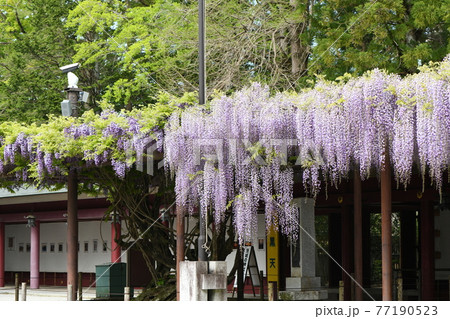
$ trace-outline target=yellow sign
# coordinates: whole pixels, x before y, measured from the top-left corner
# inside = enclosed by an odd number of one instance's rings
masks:
[[[277,282],[279,288],[279,233],[277,229],[273,226],[272,226],[269,231],[267,235],[267,243],[266,247],[267,247],[266,251],[267,259],[266,267],[267,271],[267,282]]]

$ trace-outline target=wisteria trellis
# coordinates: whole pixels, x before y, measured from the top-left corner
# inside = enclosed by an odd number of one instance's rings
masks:
[[[258,208],[264,203],[267,228],[274,223],[278,223],[285,234],[295,235],[296,208],[291,205],[293,190],[295,164],[301,167],[304,188],[312,196],[316,196],[323,184],[337,185],[342,178],[348,177],[350,171],[359,169],[359,173],[364,180],[372,172],[379,172],[384,160],[385,148],[389,149],[395,179],[406,187],[410,179],[414,163],[418,165],[423,176],[428,172],[437,189],[441,189],[445,171],[450,165],[450,62],[447,58],[442,64],[424,69],[421,73],[403,78],[376,70],[343,83],[319,82],[315,88],[298,94],[280,93],[271,96],[268,88],[256,83],[250,87],[237,92],[230,97],[226,96],[216,99],[206,108],[195,108],[173,114],[165,127],[165,153],[166,167],[174,174],[176,182],[177,204],[192,210],[199,206],[202,215],[212,209],[216,223],[220,223],[228,206],[232,206],[234,214],[234,224],[241,242],[254,231]]]
[[[267,228],[274,223],[279,224],[284,234],[296,234],[295,216],[297,210],[291,204],[293,194],[294,168],[299,166],[305,190],[313,197],[326,185],[338,185],[341,179],[348,177],[350,171],[358,169],[362,179],[367,178],[371,172],[379,172],[383,164],[385,147],[389,149],[394,175],[399,184],[407,185],[411,177],[413,166],[417,165],[422,175],[429,174],[437,189],[441,189],[445,172],[450,165],[450,58],[423,69],[420,73],[402,78],[376,69],[361,77],[339,82],[319,82],[315,88],[299,93],[288,92],[271,95],[268,88],[256,83],[229,96],[214,99],[208,107],[188,107],[184,104],[169,108],[165,114],[172,113],[163,130],[153,120],[154,112],[139,111],[119,113],[110,111],[98,115],[88,112],[78,119],[58,117],[41,126],[4,123],[0,125],[0,175],[14,177],[17,182],[39,182],[49,184],[64,180],[69,169],[102,166],[112,166],[117,177],[125,178],[134,161],[142,157],[148,146],[156,140],[160,149],[163,145],[166,168],[175,179],[177,203],[192,212],[198,207],[203,214],[212,210],[215,224],[223,222],[226,211],[231,207],[234,214],[234,225],[241,242],[254,231],[259,203],[264,203]]]

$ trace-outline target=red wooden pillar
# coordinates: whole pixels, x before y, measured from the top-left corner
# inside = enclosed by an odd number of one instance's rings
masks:
[[[433,203],[425,198],[422,198],[420,216],[420,236],[421,240],[420,244],[421,250],[421,285],[422,301],[430,301],[434,300],[435,282],[435,262],[434,231],[434,220]]]
[[[342,259],[342,266],[348,274],[352,273],[352,257],[353,253],[352,248],[352,240],[351,236],[352,232],[351,222],[350,209],[348,206],[343,206],[341,212],[341,224],[342,230],[341,237],[342,247],[341,245]],[[342,279],[344,283],[344,301],[351,301],[351,278],[342,270]]]
[[[390,158],[388,148],[388,146],[386,146],[384,157],[384,164],[381,170],[381,241],[382,273],[382,301],[392,301],[392,238],[391,213],[392,206],[391,195],[391,171]]]
[[[362,225],[362,190],[361,179],[359,169],[355,169],[354,174],[354,259],[355,279],[358,284],[355,284],[355,300],[359,301],[363,301],[363,293],[361,288],[359,285],[363,286],[363,248]]]
[[[176,257],[176,262],[177,284],[177,300],[180,301],[180,262],[184,261],[185,257],[185,233],[184,235],[185,230],[184,211],[182,207],[177,206],[177,228],[176,226],[177,232]]]
[[[31,227],[30,250],[30,289],[39,289],[39,278],[40,270],[39,266],[40,262],[40,222],[36,220],[35,222],[35,226]]]
[[[0,222],[0,287],[4,287],[5,283],[5,275],[4,271],[5,259],[5,226],[3,222]]]
[[[119,244],[116,242],[120,239],[121,233],[121,225],[120,221],[113,221],[111,224],[111,262],[113,263],[117,263],[121,262],[121,248]]]

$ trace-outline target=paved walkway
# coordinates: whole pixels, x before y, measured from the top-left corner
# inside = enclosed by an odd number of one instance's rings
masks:
[[[27,288],[27,292],[26,301],[67,301],[67,287],[43,286],[38,289],[33,289]],[[0,301],[15,301],[15,291],[14,286],[7,286],[5,287],[0,287]],[[85,287],[83,290],[83,300],[91,300],[95,298],[96,294],[95,287],[93,287],[88,290]],[[19,301],[21,297],[21,289],[19,289]]]

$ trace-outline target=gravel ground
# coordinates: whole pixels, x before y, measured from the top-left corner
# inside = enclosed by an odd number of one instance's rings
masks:
[[[38,289],[27,289],[26,301],[67,301],[67,292],[65,287],[57,287],[45,286]],[[0,301],[14,301],[15,297],[15,290],[13,286],[9,286],[5,287],[0,287]],[[83,291],[83,300],[90,300],[95,298],[95,288],[90,288],[89,291]],[[19,290],[19,301],[21,297],[21,290]]]

